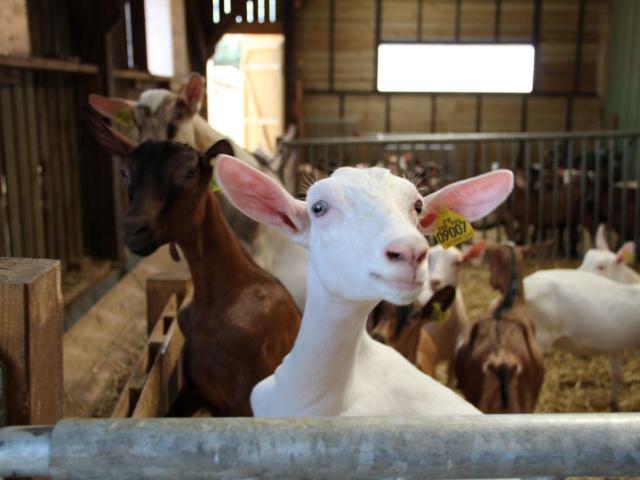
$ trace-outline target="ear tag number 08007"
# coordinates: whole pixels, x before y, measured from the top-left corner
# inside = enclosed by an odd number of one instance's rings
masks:
[[[469,221],[463,216],[445,207],[438,211],[438,215],[435,222],[434,236],[437,242],[445,248],[449,248],[472,238],[474,234],[473,228]]]

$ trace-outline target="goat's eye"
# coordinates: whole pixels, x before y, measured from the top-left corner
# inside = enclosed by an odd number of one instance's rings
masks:
[[[422,213],[423,209],[423,204],[422,200],[417,200],[414,205],[414,209],[418,214]]]
[[[129,178],[129,173],[126,169],[122,168],[119,173],[124,180],[128,180]]]
[[[329,206],[327,202],[323,200],[320,200],[313,204],[313,205],[311,209],[314,216],[316,217],[320,217],[324,215],[329,210]]]
[[[192,179],[195,177],[196,173],[196,169],[194,168],[190,169],[185,173],[185,179]]]

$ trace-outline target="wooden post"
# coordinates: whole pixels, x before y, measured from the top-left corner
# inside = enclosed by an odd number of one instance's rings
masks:
[[[178,305],[181,305],[187,293],[190,282],[190,275],[174,272],[165,272],[154,275],[147,280],[147,318],[148,332],[150,335],[156,324],[170,297],[175,294],[177,297]]]
[[[5,367],[6,378],[7,420],[10,425],[53,424],[61,418],[63,413],[63,361],[62,357],[63,309],[60,276],[60,261],[54,260],[0,257],[0,359]]]

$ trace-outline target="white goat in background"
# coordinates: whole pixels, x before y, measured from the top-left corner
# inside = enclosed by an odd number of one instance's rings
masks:
[[[196,73],[192,73],[183,89],[178,93],[163,89],[152,89],[143,91],[137,102],[116,98],[108,98],[92,94],[89,99],[91,105],[102,114],[112,119],[115,127],[130,138],[138,143],[148,140],[172,140],[189,145],[202,152],[221,139],[226,139],[231,144],[235,156],[245,163],[261,170],[275,179],[273,169],[279,165],[264,166],[257,161],[256,157],[243,149],[230,139],[212,128],[199,113],[205,92],[205,78]],[[233,208],[226,208],[225,200],[221,199],[224,214],[234,231],[257,263],[281,281],[291,294],[300,310],[302,310],[306,293],[306,274],[307,252],[277,230],[261,225],[256,225]]]
[[[635,243],[631,241],[626,242],[619,248],[617,252],[612,251],[606,239],[605,225],[601,224],[598,228],[596,235],[596,248],[588,250],[585,255],[582,263],[578,269],[582,271],[586,271],[600,275],[621,283],[630,284],[634,284],[640,288],[640,275],[634,270],[627,265],[627,256],[633,256],[635,249]]]
[[[513,177],[510,171],[497,171],[450,185],[424,198],[410,181],[391,175],[387,169],[340,168],[331,177],[316,182],[309,190],[306,202],[296,200],[270,178],[230,157],[221,156],[216,165],[216,177],[224,192],[234,204],[252,218],[281,229],[297,242],[309,248],[308,291],[301,329],[293,349],[273,375],[260,382],[253,390],[251,400],[255,416],[419,415],[434,414],[479,414],[477,410],[453,392],[418,370],[395,350],[374,340],[365,331],[367,316],[381,299],[396,304],[409,304],[419,295],[428,276],[426,257],[428,244],[418,228],[428,231],[433,228],[437,211],[446,206],[474,221],[490,212],[506,198],[512,189]]]

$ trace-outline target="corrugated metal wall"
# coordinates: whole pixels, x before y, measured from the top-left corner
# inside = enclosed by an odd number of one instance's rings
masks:
[[[609,118],[617,118],[617,126],[621,129],[640,129],[640,2],[636,0],[613,0],[609,53],[609,66],[608,70],[606,112]]]

